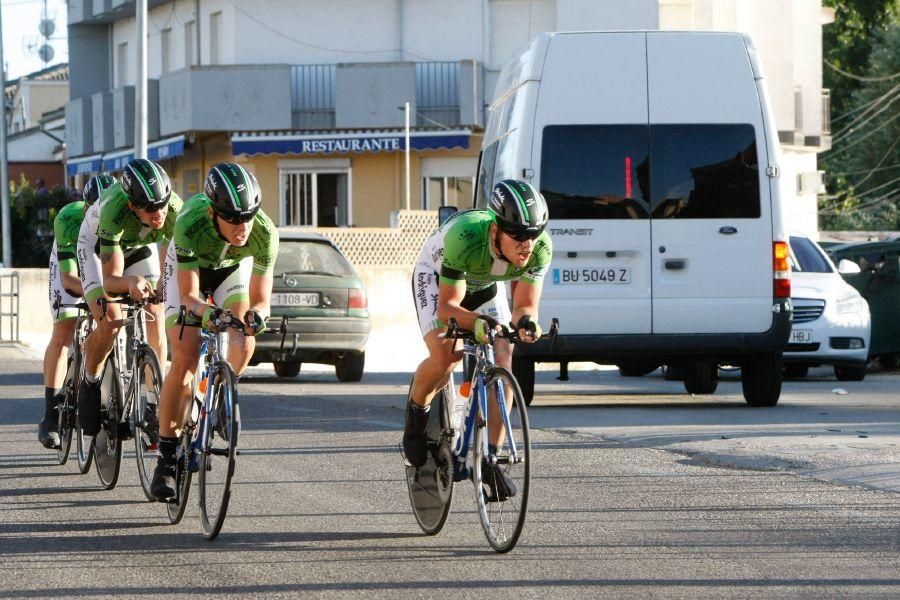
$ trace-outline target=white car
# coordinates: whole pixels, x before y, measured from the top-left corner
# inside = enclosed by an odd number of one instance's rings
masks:
[[[837,269],[819,245],[803,235],[795,233],[790,235],[790,260],[792,269],[791,296],[794,311],[791,335],[784,353],[785,375],[791,378],[805,377],[810,366],[833,365],[835,376],[841,381],[861,381],[865,376],[870,342],[871,324],[868,304],[858,291],[843,280],[841,273],[859,272],[859,267],[851,261],[841,260]]]

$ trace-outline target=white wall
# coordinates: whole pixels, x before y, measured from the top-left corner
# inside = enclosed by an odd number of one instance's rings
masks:
[[[782,182],[782,203],[785,227],[789,231],[799,231],[815,240],[818,239],[817,194],[798,194],[798,177],[800,173],[816,171],[817,167],[817,158],[815,152],[799,152],[788,150],[783,150],[779,169]]]

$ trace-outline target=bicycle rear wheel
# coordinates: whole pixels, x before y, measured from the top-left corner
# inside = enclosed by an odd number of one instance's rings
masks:
[[[142,488],[148,500],[156,501],[150,490],[150,486],[155,465],[157,461],[157,446],[159,431],[157,410],[162,378],[160,365],[155,353],[150,347],[144,347],[138,357],[134,375],[137,379],[137,385],[134,387],[136,394],[133,404],[132,420],[135,425],[134,440],[138,472]]]
[[[81,474],[86,474],[90,469],[93,463],[94,449],[91,437],[83,434],[81,426],[77,423],[78,414],[76,406],[75,415],[76,423],[74,429],[74,435],[76,442],[76,454],[79,470]]]
[[[122,447],[122,442],[119,430],[119,422],[122,412],[122,399],[119,387],[119,378],[112,360],[107,361],[102,378],[101,393],[100,428],[93,440],[94,461],[99,480],[105,489],[113,489],[117,483],[121,465]]]
[[[201,523],[205,538],[210,540],[215,539],[219,533],[224,522],[231,494],[231,484],[235,469],[235,459],[240,426],[240,416],[238,398],[233,371],[228,363],[220,363],[213,372],[210,382],[212,389],[210,405],[205,424],[201,423],[201,434],[205,428],[206,449],[201,457],[199,474],[198,487]]]
[[[184,514],[189,495],[191,479],[191,472],[188,466],[190,454],[190,446],[192,434],[192,428],[185,428],[182,432],[179,438],[179,446],[176,453],[176,499],[167,503],[167,514],[169,519],[172,524],[176,524],[180,522]]]
[[[77,401],[77,389],[76,376],[80,368],[80,352],[77,345],[75,349],[68,358],[67,365],[67,370],[61,395],[61,400],[57,408],[58,419],[57,428],[60,438],[60,445],[57,450],[58,456],[58,464],[63,465],[67,463],[73,439]]]
[[[509,427],[505,429],[502,443],[494,456],[484,456],[485,436],[489,434],[487,424],[477,426],[473,451],[475,495],[479,515],[486,538],[493,549],[501,553],[508,552],[514,548],[521,534],[526,518],[530,484],[530,443],[526,404],[520,388],[513,375],[505,368],[493,366],[485,372],[485,387],[488,391],[488,404],[494,403],[498,407],[495,397],[512,397],[512,406],[508,414]],[[505,475],[505,481],[511,482],[514,489],[508,489],[498,471]]]
[[[453,458],[449,443],[443,435],[444,423],[449,421],[446,412],[446,404],[443,390],[433,398],[426,433],[428,451],[427,462],[420,467],[406,466],[406,476],[410,500],[417,523],[426,535],[435,535],[440,532],[447,520],[451,506],[453,486]]]

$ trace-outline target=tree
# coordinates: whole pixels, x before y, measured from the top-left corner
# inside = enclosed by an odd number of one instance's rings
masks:
[[[59,210],[71,200],[69,193],[61,186],[39,194],[34,186],[23,177],[18,183],[11,181],[10,188],[10,216],[12,235],[12,254],[13,266],[22,268],[33,267],[44,267],[48,265],[50,253],[54,239],[53,222]]]

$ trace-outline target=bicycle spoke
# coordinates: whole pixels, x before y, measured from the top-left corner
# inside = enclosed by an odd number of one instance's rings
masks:
[[[142,487],[147,499],[153,502],[154,498],[150,492],[150,485],[157,458],[157,446],[159,427],[157,412],[159,393],[162,381],[159,363],[154,351],[148,347],[144,347],[137,362],[138,367],[134,372],[138,384],[133,387],[136,394],[133,404],[132,419],[135,427],[134,438],[137,466]]]

